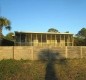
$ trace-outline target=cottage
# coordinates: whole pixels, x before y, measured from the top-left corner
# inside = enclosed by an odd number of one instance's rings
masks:
[[[39,32],[21,32],[15,31],[15,46],[73,46],[73,34],[67,33],[51,32],[47,32],[45,33]]]

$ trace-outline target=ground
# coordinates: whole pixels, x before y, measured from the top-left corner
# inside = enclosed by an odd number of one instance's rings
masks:
[[[38,61],[22,60],[1,60],[0,63],[0,80],[85,80],[86,78],[86,59],[62,59],[58,60],[50,60],[46,61],[42,60]]]

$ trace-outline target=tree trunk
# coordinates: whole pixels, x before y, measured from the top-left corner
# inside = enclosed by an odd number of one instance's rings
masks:
[[[0,27],[0,47],[2,44],[2,27]]]

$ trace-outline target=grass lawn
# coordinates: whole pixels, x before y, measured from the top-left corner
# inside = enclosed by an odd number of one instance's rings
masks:
[[[21,60],[4,60],[0,61],[0,80],[86,80],[86,59],[63,59],[65,60],[49,61],[37,61]]]

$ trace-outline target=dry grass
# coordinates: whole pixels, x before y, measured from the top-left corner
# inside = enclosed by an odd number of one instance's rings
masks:
[[[49,61],[32,61],[18,60],[20,61],[16,60],[4,60],[0,61],[0,80],[85,80],[86,78],[86,59],[63,59],[65,60]]]

